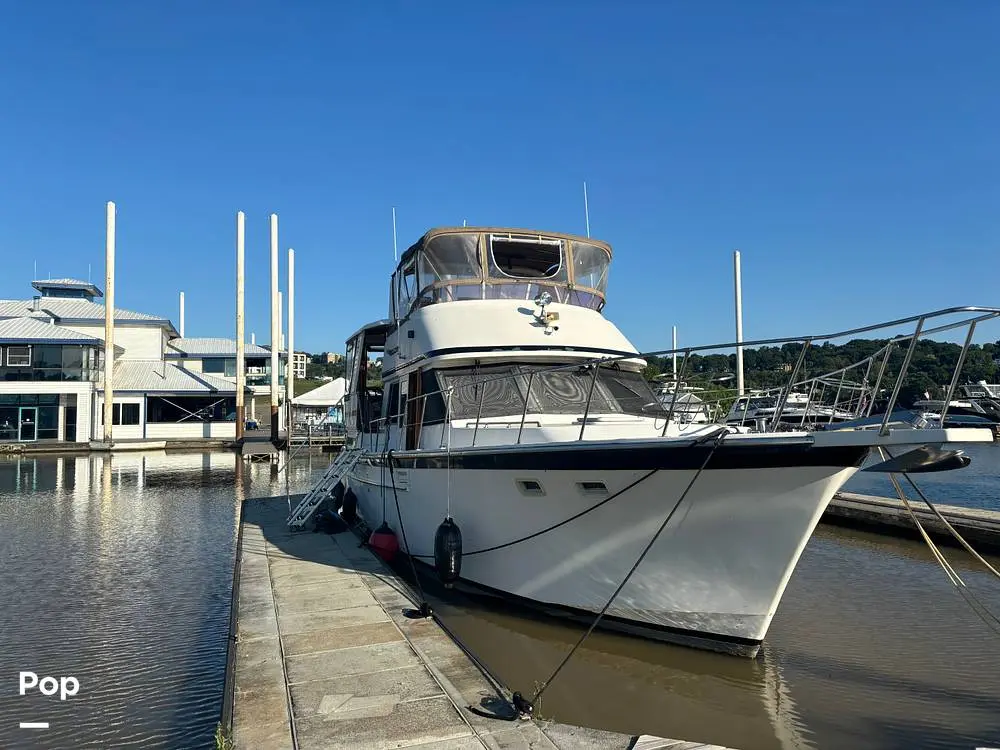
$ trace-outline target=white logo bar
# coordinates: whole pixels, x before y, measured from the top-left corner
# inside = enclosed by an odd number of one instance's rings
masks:
[[[22,722],[18,725],[20,729],[49,729],[49,722]]]

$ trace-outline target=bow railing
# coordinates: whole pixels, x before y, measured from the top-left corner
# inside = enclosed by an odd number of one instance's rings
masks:
[[[580,425],[573,439],[586,440],[588,426],[617,416],[652,419],[660,435],[713,423],[727,423],[762,432],[827,429],[862,418],[874,419],[881,433],[887,433],[908,381],[919,342],[938,334],[964,335],[956,353],[948,384],[939,384],[943,398],[939,422],[943,426],[979,325],[1000,316],[1000,308],[957,307],[828,334],[736,342],[603,357],[581,356],[569,351],[546,352],[546,356],[575,357],[570,363],[532,364],[530,359],[492,364],[489,359],[474,367],[436,369],[437,387],[406,396],[399,405],[384,403],[381,415],[367,420],[367,445],[376,450],[393,442],[389,433],[399,430],[396,446],[450,447],[452,429],[472,430],[462,442],[475,446],[485,429],[517,429],[513,442],[520,445],[527,427],[541,427],[555,417]],[[732,381],[736,347],[744,350],[779,346],[783,357],[780,368],[750,372],[751,386],[742,394],[722,383]],[[843,365],[840,354],[831,368],[825,345],[838,341],[851,342],[867,333],[863,355]],[[678,361],[679,369],[665,382],[647,381],[639,374],[644,362],[654,357]],[[438,446],[427,446],[418,438],[435,425],[441,426]]]

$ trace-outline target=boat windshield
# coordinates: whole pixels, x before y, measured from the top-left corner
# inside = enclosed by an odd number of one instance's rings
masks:
[[[459,419],[482,417],[518,417],[523,413],[568,414],[625,414],[649,416],[661,415],[664,409],[640,373],[624,371],[613,367],[601,367],[596,380],[593,365],[556,369],[549,366],[522,364],[436,370],[440,393],[448,393],[452,418]]]
[[[548,292],[553,301],[599,310],[604,306],[611,257],[608,248],[596,243],[560,238],[504,232],[446,232],[432,237],[420,246],[415,254],[400,266],[393,278],[395,316],[404,317],[413,308],[438,303],[477,299],[515,299],[532,300],[542,292]]]

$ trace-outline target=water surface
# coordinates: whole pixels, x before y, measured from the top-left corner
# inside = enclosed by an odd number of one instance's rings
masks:
[[[912,475],[920,488],[932,502],[957,505],[979,509],[1000,510],[1000,442],[961,444],[961,448],[973,460],[968,467],[953,471]],[[847,491],[879,496],[898,497],[887,475],[861,471],[843,487]],[[909,486],[904,480],[902,484],[909,498],[918,499],[917,495],[909,491]]]
[[[233,454],[155,454],[0,460],[0,561],[0,748],[209,748],[221,707],[238,507],[243,498],[282,494],[286,482],[259,463],[238,476]],[[754,750],[802,748],[967,748],[1000,745],[1000,639],[956,592],[922,544],[822,525],[808,546],[782,602],[760,658],[746,660],[598,632],[581,649],[541,700],[541,714],[566,722],[632,733],[651,733]],[[531,693],[578,638],[581,628],[463,594],[437,607],[445,622],[510,688]],[[1000,451],[989,445],[969,448],[975,460],[967,470],[918,479],[935,501],[996,507]],[[81,681],[80,695],[70,700],[17,696],[17,672],[28,669],[48,675],[73,675]],[[988,577],[955,550],[947,550],[963,578],[995,613],[1000,613],[1000,582]],[[329,461],[320,455],[293,461],[288,490],[302,492]],[[28,733],[16,729],[19,721],[51,721],[51,730]],[[865,475],[856,491],[879,492]]]
[[[274,479],[267,464],[256,464],[237,475],[237,459],[232,453],[157,453],[0,459],[0,561],[0,748],[209,748],[220,713],[225,670],[238,505],[244,497],[273,495],[285,491],[284,475]],[[64,702],[35,694],[18,696],[18,673],[24,669],[43,675],[76,677],[81,684],[79,695]],[[310,462],[297,460],[290,469],[290,488],[294,492],[309,484]],[[50,721],[49,730],[19,730],[21,721]]]

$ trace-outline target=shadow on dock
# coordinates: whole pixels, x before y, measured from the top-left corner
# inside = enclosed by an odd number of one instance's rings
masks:
[[[289,510],[284,498],[247,501],[243,507],[238,575],[236,652],[232,682],[232,737],[238,748],[394,748],[418,745],[425,750],[525,747],[536,748],[708,748],[712,746],[648,736],[626,735],[540,721],[515,720],[505,690],[433,619],[412,619],[403,614],[415,606],[409,585],[347,531],[337,534],[291,533],[285,523]]]

